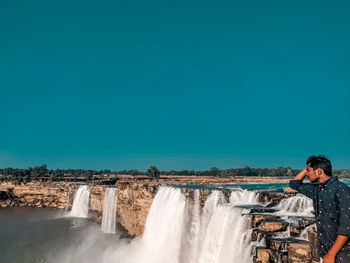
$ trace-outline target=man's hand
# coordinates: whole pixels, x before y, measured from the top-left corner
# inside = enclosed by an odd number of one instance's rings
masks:
[[[338,235],[336,241],[328,252],[323,259],[323,263],[334,263],[337,254],[346,243],[347,242],[349,238],[348,236]]]
[[[335,256],[337,255],[333,255],[328,253],[323,257],[323,261],[321,262],[326,263],[334,263],[335,261]]]
[[[304,169],[296,175],[296,177],[292,180],[302,180],[306,177],[307,173],[307,168]]]

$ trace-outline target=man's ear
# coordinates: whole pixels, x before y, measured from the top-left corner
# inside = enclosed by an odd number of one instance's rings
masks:
[[[318,168],[316,172],[318,174],[316,175],[321,175],[323,171],[321,168]]]

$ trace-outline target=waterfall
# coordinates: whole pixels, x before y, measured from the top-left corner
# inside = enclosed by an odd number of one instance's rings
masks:
[[[279,210],[276,214],[283,216],[284,215],[290,215],[297,216],[295,215],[306,216],[313,216],[313,200],[301,194],[298,194],[295,196],[284,199],[282,199],[278,205],[275,207]]]
[[[249,238],[245,235],[247,228],[247,217],[241,215],[242,209],[233,206],[229,204],[224,204],[216,206],[208,226],[204,240],[202,240],[202,247],[199,256],[198,263],[208,263],[212,262],[223,263],[229,262],[231,263],[238,262],[237,259],[239,259],[239,263],[251,262],[251,255],[249,247]]]
[[[182,194],[180,189],[178,189],[167,187],[161,187],[154,199],[147,217],[144,234],[142,238],[142,251],[141,262],[146,263],[165,263],[163,262],[179,263],[180,249],[181,241],[183,233],[185,215],[186,199]]]
[[[230,197],[230,203],[234,205],[258,205],[260,204],[259,200],[259,196],[258,193],[255,192],[237,188],[237,189],[232,190]]]
[[[69,216],[74,217],[81,217],[85,218],[88,217],[89,200],[90,194],[89,189],[87,185],[81,185],[76,192],[73,201],[72,209],[69,213]]]
[[[223,193],[218,191],[215,191],[208,197],[203,209],[202,222],[202,242],[198,260],[192,262],[205,263],[215,262],[218,263],[238,263],[237,259],[239,259],[239,263],[251,262],[252,258],[250,244],[250,231],[248,231],[249,219],[247,216],[241,216],[243,209],[235,207],[237,205],[254,205],[259,204],[258,199],[258,195],[254,192],[246,190],[236,189],[231,192],[229,203],[226,202]]]
[[[200,210],[200,195],[197,189],[194,193],[194,200],[193,205],[189,205],[186,201],[185,197],[178,188],[165,187],[161,187],[155,197],[149,212],[146,222],[144,234],[141,241],[141,251],[139,255],[139,262],[146,263],[161,263],[165,262],[174,263],[246,263],[252,261],[250,242],[249,220],[247,216],[242,216],[243,209],[234,206],[237,202],[227,202],[225,197],[221,191],[213,191],[208,197],[204,205],[202,214]],[[234,201],[239,196],[244,200],[238,204],[257,204],[257,198],[249,191],[233,191],[231,197]]]
[[[247,214],[249,210],[237,206],[244,205],[256,205],[258,198],[256,194],[246,190],[233,190],[228,200],[222,191],[212,191],[206,200],[202,208],[201,203],[201,192],[197,189],[193,191],[193,198],[186,198],[181,189],[176,187],[160,186],[147,215],[143,236],[126,242],[122,240],[116,239],[116,235],[103,235],[100,230],[96,235],[95,228],[90,229],[89,234],[81,236],[81,241],[76,246],[70,245],[68,250],[62,255],[66,256],[53,261],[59,263],[63,262],[68,263],[82,262],[91,263],[95,262],[108,263],[229,263],[251,263],[253,259],[253,245],[258,242],[251,242],[252,229],[250,228],[251,222],[251,216],[241,214]],[[105,206],[110,203],[116,204],[116,200],[112,202],[110,195],[117,194],[117,189],[106,189],[105,196]],[[76,192],[76,200],[83,190],[88,191],[86,186]],[[104,211],[110,212],[112,210],[104,207]],[[264,239],[260,239],[261,245]]]
[[[118,189],[116,188],[106,188],[105,193],[103,208],[102,224],[101,228],[102,232],[107,233],[115,233],[116,215],[117,197],[118,193]]]
[[[192,211],[192,222],[190,223],[189,242],[190,246],[189,247],[189,262],[194,262],[198,257],[199,250],[200,246],[200,231],[201,227],[200,208],[200,193],[198,189],[194,191],[194,203]]]

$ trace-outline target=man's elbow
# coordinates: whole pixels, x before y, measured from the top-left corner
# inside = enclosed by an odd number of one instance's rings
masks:
[[[350,226],[341,225],[341,227],[340,225],[337,231],[337,235],[346,236],[346,237],[350,237]]]
[[[290,187],[295,190],[298,190],[299,186],[303,183],[302,182],[301,180],[291,180],[289,184]]]

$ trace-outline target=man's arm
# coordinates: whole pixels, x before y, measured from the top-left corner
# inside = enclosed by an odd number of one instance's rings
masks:
[[[323,263],[334,263],[337,254],[344,245],[345,245],[349,238],[348,236],[338,235],[336,241],[328,252],[324,257],[323,259]]]
[[[306,168],[299,173],[298,173],[294,179],[290,181],[290,187],[295,190],[296,190],[310,198],[313,198],[314,196],[314,188],[315,186],[311,184],[304,184],[303,181],[307,174],[307,172]]]
[[[299,172],[293,180],[301,180],[301,181],[306,177],[307,173],[307,168],[305,168],[300,172]]]

